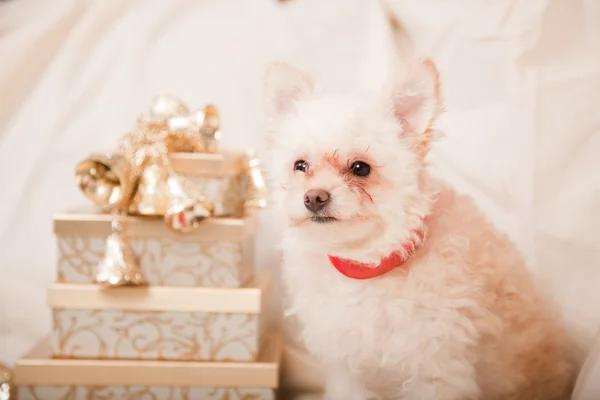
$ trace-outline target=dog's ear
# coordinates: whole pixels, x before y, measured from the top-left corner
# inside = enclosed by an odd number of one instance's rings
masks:
[[[300,99],[308,97],[313,91],[314,86],[313,81],[307,74],[283,62],[278,62],[270,65],[267,71],[265,79],[265,93],[264,91],[266,112],[269,119],[275,119],[291,110],[294,102]]]
[[[429,131],[439,114],[442,107],[439,84],[439,75],[434,63],[428,59],[423,61],[414,63],[410,65],[402,76],[396,82],[393,86],[391,95],[394,115],[403,127],[403,135],[417,136],[421,140],[429,140]]]

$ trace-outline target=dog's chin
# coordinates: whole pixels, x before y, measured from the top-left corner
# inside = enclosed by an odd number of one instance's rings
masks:
[[[312,243],[316,248],[325,249],[324,251],[338,250],[349,247],[354,248],[368,242],[372,236],[378,234],[378,227],[381,225],[371,218],[346,217],[341,215],[334,217],[330,215],[320,215],[316,215],[308,216],[297,221],[292,227],[308,243]]]

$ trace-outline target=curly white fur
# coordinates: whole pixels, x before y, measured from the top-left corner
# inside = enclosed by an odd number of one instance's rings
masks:
[[[266,88],[267,112],[271,120],[273,177],[281,189],[278,195],[289,225],[283,238],[284,258],[283,277],[292,302],[292,312],[304,326],[302,338],[307,347],[328,369],[326,397],[333,400],[394,399],[431,400],[536,400],[568,399],[572,372],[567,357],[567,340],[553,310],[534,285],[517,250],[505,234],[497,232],[469,198],[456,194],[452,188],[428,175],[424,158],[431,140],[431,127],[439,111],[440,101],[437,71],[430,61],[415,64],[382,96],[319,93],[309,76],[285,64],[276,64],[268,71]],[[328,254],[368,263],[375,262],[399,248],[422,223],[430,234],[420,249],[405,265],[381,277],[363,280],[348,279],[331,266]],[[322,189],[331,194],[326,214],[338,220],[330,224],[315,223],[303,203],[304,193],[310,189]],[[357,159],[371,164],[371,173],[362,179],[349,176],[345,170]],[[293,171],[296,160],[305,160],[308,166],[307,172]]]

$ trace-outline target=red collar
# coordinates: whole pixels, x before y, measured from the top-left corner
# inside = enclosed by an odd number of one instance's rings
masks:
[[[329,260],[336,269],[345,276],[349,278],[363,280],[377,277],[399,267],[412,257],[424,242],[426,235],[426,228],[424,227],[413,231],[410,239],[402,245],[402,250],[398,250],[383,258],[378,265],[363,263],[353,260],[344,259],[329,255]]]

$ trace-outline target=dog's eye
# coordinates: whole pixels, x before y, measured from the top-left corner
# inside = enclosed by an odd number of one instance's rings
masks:
[[[360,161],[356,161],[351,165],[350,169],[352,174],[356,176],[363,177],[369,175],[370,171],[370,165],[364,162]]]
[[[294,163],[294,171],[298,171],[305,172],[308,168],[308,164],[306,161],[302,160],[299,160]]]

